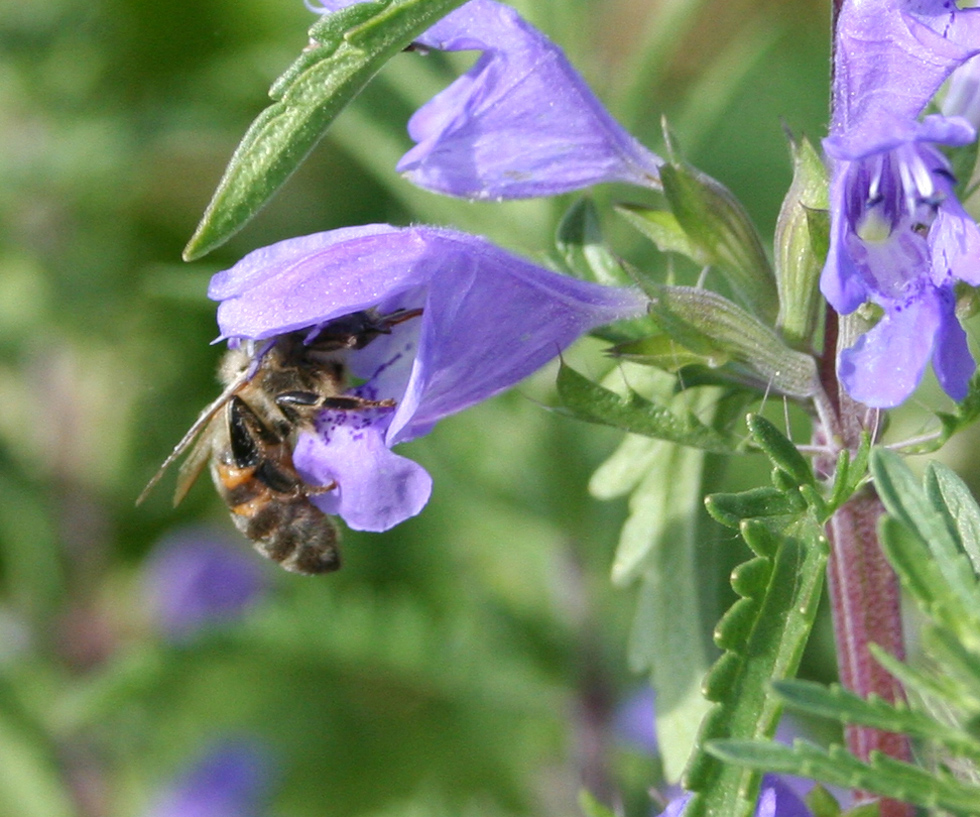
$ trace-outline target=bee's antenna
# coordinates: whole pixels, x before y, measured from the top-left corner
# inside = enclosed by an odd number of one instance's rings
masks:
[[[182,454],[202,429],[228,401],[251,378],[247,370],[237,377],[225,389],[202,413],[178,443],[148,483],[136,500],[136,506],[141,504],[160,480],[168,467]]]

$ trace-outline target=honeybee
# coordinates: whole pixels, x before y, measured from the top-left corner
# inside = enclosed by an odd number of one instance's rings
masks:
[[[140,505],[164,473],[166,469],[190,447],[190,451],[179,469],[174,505],[179,504],[208,462],[216,490],[228,506],[234,525],[254,543],[256,550],[291,572],[314,575],[337,570],[341,565],[337,524],[310,501],[310,497],[337,489],[337,485],[312,486],[304,482],[294,466],[292,452],[299,431],[311,429],[316,415],[324,409],[355,410],[395,406],[394,400],[371,400],[343,393],[349,384],[343,353],[362,348],[381,334],[390,334],[392,326],[422,314],[420,309],[398,311],[382,316],[374,308],[337,319],[317,330],[302,330],[282,335],[263,343],[250,341],[226,352],[217,374],[225,389],[200,415],[136,500]]]

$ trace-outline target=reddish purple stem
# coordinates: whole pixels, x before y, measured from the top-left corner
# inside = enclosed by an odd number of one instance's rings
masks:
[[[838,510],[827,526],[831,547],[828,576],[841,684],[862,697],[875,694],[892,703],[905,699],[900,683],[875,661],[869,650],[870,644],[876,644],[898,658],[905,658],[900,606],[900,590],[897,577],[882,553],[877,534],[877,523],[885,509],[872,489],[868,487]],[[852,452],[858,446],[863,430],[873,432],[877,414],[849,398],[837,382],[835,367],[838,333],[838,316],[828,307],[822,375],[828,397],[833,406],[838,428],[824,430],[828,440],[835,437]],[[901,760],[911,760],[911,749],[907,736],[860,726],[849,726],[846,731],[848,749],[860,759],[867,760],[874,750]],[[881,817],[913,817],[914,809],[910,804],[884,798],[881,802]]]

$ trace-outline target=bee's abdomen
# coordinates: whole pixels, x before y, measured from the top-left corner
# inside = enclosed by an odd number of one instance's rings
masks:
[[[307,498],[292,497],[287,500],[268,502],[240,528],[253,542],[258,551],[269,558],[280,563],[285,569],[302,574],[313,575],[337,570],[340,566],[337,530],[332,520],[313,505]]]

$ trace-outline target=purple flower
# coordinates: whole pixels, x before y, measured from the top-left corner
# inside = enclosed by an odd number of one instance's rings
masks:
[[[614,721],[614,732],[618,738],[644,751],[654,755],[658,754],[659,750],[655,727],[655,696],[651,687],[646,686],[630,695],[616,710]]]
[[[158,798],[145,817],[254,817],[262,812],[270,784],[270,760],[264,746],[252,740],[238,739],[224,742],[213,748],[173,782]]]
[[[438,420],[504,390],[535,371],[580,335],[598,325],[644,313],[647,300],[635,290],[604,287],[555,274],[498,248],[482,238],[440,228],[372,225],[348,228],[287,240],[254,252],[212,279],[209,296],[219,301],[218,320],[223,339],[259,340],[306,328],[312,336],[326,323],[373,308],[383,316],[402,310],[422,310],[421,316],[400,322],[362,348],[347,351],[346,368],[359,384],[349,392],[371,400],[393,400],[394,407],[323,411],[314,432],[301,434],[294,450],[294,464],[310,485],[338,484],[335,489],[311,498],[324,512],[341,516],[352,529],[383,531],[418,513],[431,495],[431,479],[422,467],[388,450],[394,445],[428,433]]]
[[[211,531],[192,528],[167,536],[156,546],[145,567],[144,580],[150,607],[161,629],[173,640],[185,640],[205,627],[229,623],[239,618],[262,595],[266,584],[262,568],[239,543],[230,541]]]
[[[775,775],[764,775],[754,817],[812,817],[811,812],[791,788]],[[691,796],[690,794],[685,794],[672,801],[662,813],[660,817],[682,817],[685,808]]]
[[[873,407],[897,406],[913,392],[930,360],[945,391],[956,400],[964,399],[975,365],[955,313],[954,286],[957,280],[980,285],[980,231],[955,197],[950,164],[934,145],[964,146],[977,137],[973,126],[963,117],[934,115],[916,119],[950,73],[980,49],[980,10],[961,10],[948,0],[848,0],[838,20],[834,94],[834,117],[824,146],[833,163],[830,196],[832,227],[828,258],[821,279],[821,290],[835,310],[847,314],[869,299],[883,308],[884,316],[876,326],[840,357],[838,373],[851,396]]]
[[[417,144],[401,160],[396,168],[416,185],[442,194],[473,199],[507,199],[557,195],[600,183],[617,181],[644,186],[659,186],[660,158],[648,151],[611,117],[561,51],[545,35],[523,20],[513,8],[490,0],[471,0],[424,33],[417,42],[429,48],[446,51],[478,50],[484,52],[471,69],[417,111],[408,123],[409,134]],[[351,4],[352,0],[324,0],[318,11],[333,11]]]

